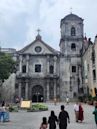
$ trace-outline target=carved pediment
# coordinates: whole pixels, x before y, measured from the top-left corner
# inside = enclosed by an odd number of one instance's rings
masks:
[[[35,54],[33,55],[38,54],[58,54],[58,51],[57,51],[51,47],[41,40],[41,38],[37,38],[36,36],[36,40],[33,41],[33,42],[26,46],[22,49],[19,51],[17,51],[21,54]]]

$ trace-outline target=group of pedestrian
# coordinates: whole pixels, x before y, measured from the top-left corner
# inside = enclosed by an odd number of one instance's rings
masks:
[[[40,129],[47,129],[47,128],[49,124],[49,129],[56,129],[56,124],[59,125],[59,129],[67,129],[67,122],[70,123],[70,120],[68,112],[64,110],[65,106],[63,105],[61,105],[61,110],[58,117],[55,115],[54,111],[51,111],[51,115],[49,117],[47,122],[47,118],[45,117],[43,117],[43,120],[40,126]]]
[[[75,118],[76,122],[82,122],[84,119],[84,111],[82,106],[81,103],[76,102],[76,104],[74,106]]]

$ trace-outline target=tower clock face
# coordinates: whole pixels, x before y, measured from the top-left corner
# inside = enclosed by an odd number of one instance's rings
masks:
[[[38,53],[41,52],[42,48],[40,46],[36,46],[38,47],[35,47],[35,51]]]

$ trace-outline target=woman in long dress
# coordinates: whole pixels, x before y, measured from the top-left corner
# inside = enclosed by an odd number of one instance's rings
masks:
[[[55,115],[54,111],[51,111],[51,115],[50,115],[48,120],[49,128],[50,129],[56,129],[56,122],[58,122],[57,116]]]
[[[83,113],[83,111],[84,113],[83,108],[81,104],[79,104],[79,118],[78,119],[81,123],[84,119],[84,117]]]

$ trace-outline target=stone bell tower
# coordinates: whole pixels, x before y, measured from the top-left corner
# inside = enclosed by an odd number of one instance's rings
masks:
[[[68,62],[69,67],[68,72],[70,73],[66,75],[68,75],[67,79],[68,80],[67,84],[68,82],[68,92],[67,90],[66,93],[67,95],[67,91],[69,95],[73,97],[78,97],[80,92],[81,92],[82,85],[81,70],[81,53],[80,53],[82,48],[83,40],[83,19],[76,15],[71,13],[72,14],[70,14],[66,16],[62,19],[61,20],[60,26],[61,30],[61,34],[60,45],[59,43],[61,53],[64,55],[65,62]],[[64,74],[65,76],[67,71],[64,71]],[[63,67],[67,67],[66,63],[64,63],[65,66]],[[65,85],[64,83],[64,87],[65,89]],[[62,80],[63,82],[65,81],[63,80]]]

